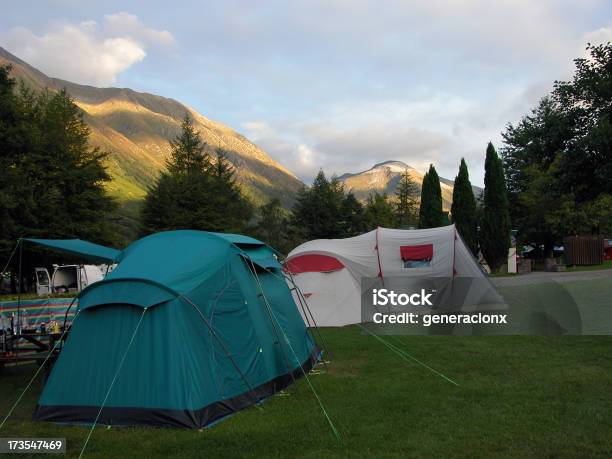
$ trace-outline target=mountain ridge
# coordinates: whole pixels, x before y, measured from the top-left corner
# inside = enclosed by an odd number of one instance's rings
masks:
[[[363,200],[367,199],[368,195],[373,192],[386,193],[389,195],[393,195],[404,171],[408,171],[413,180],[417,183],[420,192],[423,180],[425,174],[411,166],[399,160],[389,160],[377,163],[369,169],[355,173],[345,173],[337,178],[344,183],[345,187],[355,195],[358,199]],[[452,197],[454,181],[446,178],[440,177],[440,184],[442,193],[443,205],[444,211],[449,211],[452,203]],[[476,197],[483,193],[480,187],[472,186]]]
[[[0,46],[0,64],[8,63],[13,66],[12,76],[23,81],[25,85],[37,90],[44,89],[58,91],[65,88],[83,112],[85,120],[91,129],[90,143],[110,153],[106,164],[113,180],[107,186],[110,193],[122,201],[140,202],[163,168],[170,153],[169,141],[179,133],[182,120],[187,114],[193,118],[195,127],[199,132],[211,153],[218,147],[223,148],[236,171],[236,175],[247,195],[260,204],[272,198],[279,198],[286,208],[290,207],[297,192],[303,185],[297,176],[273,159],[264,151],[241,134],[220,122],[209,119],[189,106],[171,98],[126,88],[111,87],[103,88],[80,84],[48,76]],[[345,173],[337,178],[360,199],[364,200],[373,191],[390,194],[394,193],[403,171],[407,169],[420,188],[424,174],[413,167],[399,160],[388,160],[377,163],[369,169],[354,173]],[[444,210],[450,209],[454,181],[440,177]],[[482,192],[481,188],[473,186],[476,196]]]
[[[274,197],[278,197],[285,206],[290,206],[297,191],[303,184],[293,173],[274,160],[264,151],[245,137],[222,123],[209,119],[192,108],[174,99],[126,88],[109,87],[103,88],[80,84],[48,76],[0,46],[0,64],[8,63],[13,66],[12,76],[22,81],[26,86],[39,90],[58,91],[65,88],[83,112],[85,120],[91,129],[90,143],[110,153],[106,164],[113,180],[108,185],[109,192],[121,200],[141,200],[165,166],[165,161],[170,153],[169,141],[179,133],[181,122],[187,114],[192,117],[196,128],[207,145],[207,150],[211,153],[218,147],[223,148],[236,171],[236,176],[246,193],[257,203],[262,203]]]

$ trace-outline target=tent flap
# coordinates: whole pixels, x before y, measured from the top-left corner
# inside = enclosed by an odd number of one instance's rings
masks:
[[[114,262],[122,252],[119,250],[79,239],[46,239],[24,238],[23,241],[27,242],[61,252],[80,257],[88,261],[103,263]]]
[[[92,284],[82,292],[79,301],[79,309],[84,309],[100,305],[111,304],[128,304],[145,308],[165,302],[173,299],[178,295],[169,289],[145,279],[119,279],[115,280],[105,280]]]

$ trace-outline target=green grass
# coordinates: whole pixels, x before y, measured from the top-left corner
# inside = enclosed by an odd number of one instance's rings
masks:
[[[594,271],[597,270],[612,269],[612,260],[606,260],[600,265],[577,266],[566,267],[566,272]]]
[[[86,457],[108,458],[131,457],[364,457],[610,457],[612,450],[612,362],[609,357],[612,337],[536,337],[520,336],[479,337],[433,336],[388,338],[411,354],[460,383],[456,387],[419,365],[406,362],[355,326],[338,329],[326,329],[322,331],[332,351],[331,363],[310,378],[341,435],[340,441],[335,438],[306,382],[302,380],[261,405],[262,410],[251,408],[211,428],[201,431],[143,428],[96,428],[86,451]],[[87,435],[86,427],[67,427],[29,421],[43,383],[39,378],[18,406],[10,420],[0,432],[0,437],[20,436],[67,437],[69,457],[76,457]],[[32,365],[4,369],[0,382],[0,413],[6,413],[35,370]]]

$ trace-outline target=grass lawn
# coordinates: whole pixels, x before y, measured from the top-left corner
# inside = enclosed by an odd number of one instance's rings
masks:
[[[262,410],[251,408],[202,432],[185,430],[142,428],[96,428],[86,451],[85,457],[279,457],[296,456],[321,457],[407,457],[453,456],[458,457],[612,457],[612,360],[610,356],[612,336],[541,337],[517,336],[480,337],[435,336],[385,337],[414,356],[458,382],[458,388],[417,364],[406,362],[355,326],[336,329],[324,329],[323,333],[333,353],[328,367],[310,377],[341,436],[340,441],[335,438],[304,379],[261,405]],[[29,421],[43,382],[38,379],[0,432],[0,436],[66,437],[69,457],[76,457],[87,435],[86,427],[67,427]],[[6,413],[35,370],[32,365],[6,369],[0,379],[0,413]]]
[[[599,270],[608,269],[612,269],[612,260],[606,260],[600,265],[577,266],[566,267],[566,271],[569,272],[592,271]]]

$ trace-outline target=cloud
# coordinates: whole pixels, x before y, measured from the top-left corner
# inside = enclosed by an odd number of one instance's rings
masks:
[[[482,167],[486,142],[499,136],[498,125],[493,115],[496,111],[484,112],[480,106],[460,97],[438,92],[432,92],[411,98],[386,100],[368,103],[357,101],[335,104],[313,115],[310,120],[302,121],[269,123],[261,120],[245,123],[241,126],[249,137],[308,184],[321,167],[328,175],[366,170],[376,163],[388,160],[400,160],[424,172],[430,163],[434,163],[443,177],[452,178],[456,175],[460,159],[462,155],[475,170]],[[475,174],[475,185],[481,182],[480,174]],[[484,123],[483,118],[492,120]]]
[[[76,24],[52,24],[41,36],[24,27],[13,27],[0,36],[0,40],[9,51],[51,76],[86,84],[102,86],[114,83],[119,74],[146,57],[146,49],[150,46],[169,46],[174,44],[174,37],[167,31],[160,31],[146,27],[136,16],[126,13],[119,13],[111,15],[106,15],[101,25],[92,19]]]
[[[136,15],[125,12],[120,12],[115,14],[105,15],[105,28],[108,34],[120,36],[129,36],[138,41],[144,45],[149,44],[155,44],[165,46],[170,46],[175,44],[175,39],[169,31],[165,30],[157,30],[145,26]]]
[[[201,2],[191,0],[179,8],[170,8],[160,0],[134,0],[131,4],[139,16],[121,11],[78,24],[57,24],[41,32],[28,24],[27,34],[13,39],[9,50],[51,74],[82,82],[109,84],[124,70],[148,58],[121,79],[139,89],[183,100],[214,119],[244,130],[246,135],[301,178],[310,182],[321,166],[328,174],[360,171],[382,160],[398,159],[424,170],[433,161],[443,177],[454,178],[461,155],[466,157],[473,183],[482,186],[484,152],[489,139],[501,147],[501,132],[509,122],[516,122],[552,89],[554,80],[568,80],[574,71],[573,58],[584,56],[586,42],[599,43],[612,39],[612,4],[605,0],[539,0],[387,0],[382,8],[377,0],[270,0],[264,4],[247,0],[208,2],[203,16]],[[31,17],[70,17],[91,7],[78,8],[74,0],[54,0],[52,5],[41,6]],[[155,49],[173,50],[178,38],[182,46],[170,65],[152,53]],[[106,0],[106,12],[123,10],[123,1]],[[18,33],[15,29],[0,35],[0,43],[7,43],[7,35]],[[164,27],[151,27],[152,21],[163,21]],[[0,18],[0,29],[10,26]],[[63,46],[46,43],[58,39]],[[18,2],[14,8],[27,9]]]

